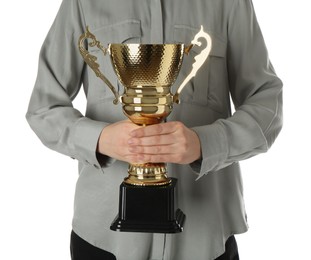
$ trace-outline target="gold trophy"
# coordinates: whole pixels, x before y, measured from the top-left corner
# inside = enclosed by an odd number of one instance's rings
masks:
[[[133,123],[144,126],[161,123],[171,112],[173,108],[173,103],[180,103],[179,95],[190,79],[194,77],[209,55],[212,45],[211,37],[207,34],[201,25],[201,30],[196,34],[191,44],[187,47],[183,44],[109,44],[106,49],[87,28],[86,32],[79,38],[79,50],[84,60],[96,74],[111,90],[115,97],[113,103],[117,104],[120,100],[123,106],[123,112]],[[128,170],[128,175],[120,186],[119,213],[110,228],[117,231],[164,233],[176,233],[182,231],[185,217],[184,213],[175,207],[175,191],[177,182],[177,178],[168,178],[166,163],[148,163],[140,164],[130,163]],[[116,89],[100,70],[96,56],[90,54],[84,44],[88,38],[89,46],[99,48],[105,55],[109,54],[112,65],[119,81],[124,87],[124,93],[120,96]],[[206,42],[206,46],[195,58],[191,71],[173,95],[170,89],[178,76],[183,60],[184,54],[188,54],[194,45],[202,46],[202,40]]]

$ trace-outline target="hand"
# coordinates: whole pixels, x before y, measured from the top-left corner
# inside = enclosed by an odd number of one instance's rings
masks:
[[[199,138],[195,132],[180,122],[170,122],[166,123],[152,125],[135,129],[130,134],[131,137],[128,141],[127,145],[132,156],[128,156],[133,162],[140,163],[153,162],[151,163],[162,162],[184,164],[188,164],[200,158],[201,156],[201,147]]]
[[[134,130],[140,127],[128,120],[124,120],[126,121],[122,121],[115,123],[111,124],[105,127],[101,133],[98,141],[97,152],[122,161],[132,162],[133,157],[133,153],[129,152],[130,146],[128,141],[131,138],[130,133]]]

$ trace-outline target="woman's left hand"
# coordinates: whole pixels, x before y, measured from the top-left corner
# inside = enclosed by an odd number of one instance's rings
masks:
[[[195,132],[187,127],[181,122],[173,121],[175,122],[170,122],[146,126],[133,130],[130,134],[131,138],[128,140],[129,148],[129,152],[133,154],[133,163],[145,163],[149,162],[154,163],[161,162],[168,163],[189,164],[201,157],[201,146],[199,138]]]

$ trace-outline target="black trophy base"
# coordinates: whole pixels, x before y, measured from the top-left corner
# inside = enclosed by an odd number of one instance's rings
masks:
[[[172,182],[168,185],[162,186],[142,186],[135,186],[122,183],[120,186],[119,213],[109,228],[114,231],[133,232],[162,233],[178,233],[183,231],[183,226],[185,218],[185,214],[179,209],[175,209],[175,196],[177,179],[171,178]]]

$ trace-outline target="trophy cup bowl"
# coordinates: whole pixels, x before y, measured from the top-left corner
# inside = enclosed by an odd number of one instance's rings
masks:
[[[172,111],[174,102],[179,104],[179,95],[185,85],[196,73],[208,57],[211,47],[211,40],[208,34],[203,31],[203,26],[200,31],[188,47],[183,44],[110,44],[105,49],[88,28],[80,38],[79,43],[79,50],[86,63],[90,66],[97,76],[104,81],[114,94],[115,98],[114,104],[121,102],[124,114],[135,124],[143,126],[161,123]],[[175,194],[177,179],[168,177],[165,163],[147,163],[140,164],[129,163],[128,175],[120,186],[120,194],[119,213],[111,226],[111,230],[126,231],[170,233],[182,232],[185,215],[180,209],[175,209]],[[90,54],[84,47],[85,39],[91,39],[89,46],[99,48],[105,55],[109,54],[112,65],[119,82],[124,86],[124,93],[120,96],[109,80],[101,73],[96,57]],[[207,47],[197,56],[191,72],[178,89],[174,96],[171,92],[171,87],[174,83],[179,73],[185,52],[187,55],[194,44],[201,46],[200,38],[204,38],[208,42]]]
[[[162,122],[172,111],[173,97],[170,91],[170,88],[176,79],[180,70],[185,49],[183,44],[110,44],[108,48],[113,66],[119,81],[125,88],[125,92],[121,97],[121,101],[125,115],[134,123],[140,125],[148,125]]]

